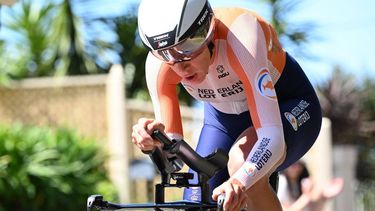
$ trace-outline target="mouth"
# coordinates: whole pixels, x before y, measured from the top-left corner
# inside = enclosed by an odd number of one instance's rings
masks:
[[[194,79],[197,75],[195,72],[194,74],[187,76],[184,77],[184,78],[186,81],[190,81],[194,80]]]

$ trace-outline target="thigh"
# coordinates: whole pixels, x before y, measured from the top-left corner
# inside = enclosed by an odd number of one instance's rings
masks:
[[[249,154],[257,140],[257,135],[255,130],[253,127],[249,127],[251,128],[246,129],[238,138],[232,147],[229,153],[229,160],[228,164],[229,168],[229,174],[232,175],[241,167],[246,160]]]
[[[314,89],[309,80],[300,66],[288,53],[286,59],[286,64],[282,73],[275,86],[278,98],[286,145],[287,145],[287,153],[285,161],[278,167],[278,171],[284,169],[302,157],[311,147],[314,143],[319,133],[322,119],[320,104]]]
[[[228,154],[232,146],[238,137],[244,130],[252,125],[249,113],[247,112],[238,115],[228,114],[223,113],[217,110],[209,104],[205,103],[204,114],[204,123],[196,149],[196,152],[202,156],[206,156],[212,153],[217,149],[221,149]],[[229,178],[228,169],[223,169],[216,174],[208,181],[210,188],[210,195],[212,195],[213,189],[220,185]],[[199,189],[189,188],[191,189],[185,189],[184,194],[184,199],[189,200],[195,201],[200,199],[201,193]],[[194,179],[189,182],[196,183],[199,181],[195,172],[191,170],[188,171],[194,173]]]
[[[302,98],[290,100],[280,103],[280,109],[283,126],[285,141],[287,146],[287,150],[286,157],[284,161],[277,169],[278,172],[286,168],[290,165],[298,160],[311,148],[318,136],[320,131],[322,119],[321,108],[318,100],[315,94]]]
[[[201,134],[199,141],[196,148],[196,152],[202,156],[207,156],[213,152],[217,149],[221,149],[228,153],[234,141],[234,140],[225,133],[217,128],[210,125],[204,125]],[[221,170],[217,173],[211,178],[209,179],[208,183],[210,187],[210,197],[212,194],[213,189],[220,185],[229,178],[228,170],[226,169]],[[191,201],[199,201],[201,198],[201,190],[197,188],[190,188],[184,190],[184,199]],[[190,169],[188,171],[194,174],[194,179],[190,180],[189,182],[194,184],[198,183],[197,173]]]

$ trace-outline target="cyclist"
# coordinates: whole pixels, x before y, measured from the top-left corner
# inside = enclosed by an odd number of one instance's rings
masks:
[[[315,91],[298,63],[283,49],[273,28],[263,19],[255,13],[241,8],[218,8],[213,11],[207,0],[143,0],[139,6],[138,17],[139,32],[143,42],[150,50],[146,63],[146,75],[148,87],[153,102],[156,119],[141,118],[133,127],[132,142],[142,150],[151,150],[159,144],[149,136],[154,129],[162,130],[173,139],[183,139],[183,133],[176,86],[180,83],[195,98],[204,102],[204,123],[196,149],[200,155],[205,156],[219,148],[229,152],[228,169],[217,174],[209,181],[212,191],[212,197],[215,201],[221,193],[225,193],[226,199],[224,205],[225,210],[238,210],[245,206],[252,210],[281,210],[281,205],[275,193],[267,181],[272,172],[284,169],[304,155],[313,144],[318,135],[321,124],[321,109]],[[199,190],[186,189],[183,197],[188,200],[199,200]]]

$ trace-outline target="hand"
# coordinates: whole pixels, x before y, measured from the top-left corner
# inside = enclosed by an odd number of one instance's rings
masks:
[[[213,194],[212,196],[213,200],[217,201],[219,195],[223,194],[224,193],[225,194],[224,209],[224,210],[228,210],[233,211],[240,210],[246,206],[246,202],[247,198],[246,191],[245,187],[236,179],[229,179],[229,180],[225,182],[221,185],[214,189]]]
[[[344,179],[340,178],[335,178],[331,180],[330,180],[325,187],[322,192],[322,196],[326,199],[330,199],[336,196],[340,193],[341,193],[344,187]]]
[[[153,131],[157,129],[162,132],[164,132],[165,126],[161,123],[153,119],[144,118],[140,118],[137,124],[136,124],[131,128],[133,129],[132,134],[132,142],[136,145],[143,151],[149,151],[153,150],[156,146],[161,146],[162,144],[158,141],[153,140],[153,139],[150,135]]]
[[[320,186],[313,183],[311,179],[305,178],[307,179],[302,180],[302,191],[304,195],[308,196],[310,201],[316,203],[316,202],[320,202],[328,200],[336,196],[343,191],[344,181],[342,178],[335,178],[329,181],[325,184]]]

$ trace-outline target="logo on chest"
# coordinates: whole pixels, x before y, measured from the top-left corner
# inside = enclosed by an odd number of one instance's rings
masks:
[[[216,95],[213,89],[204,89],[198,88],[198,94],[200,98],[205,99],[215,99],[216,97]]]
[[[216,68],[216,69],[218,73],[218,78],[220,79],[225,77],[229,75],[229,72],[225,71],[225,69],[223,65],[218,65]]]
[[[236,82],[231,84],[228,84],[228,86],[216,88],[215,89],[209,88],[198,88],[197,93],[199,98],[204,99],[214,99],[218,97],[225,98],[229,97],[234,96],[243,92],[244,90],[243,85],[241,81]]]

